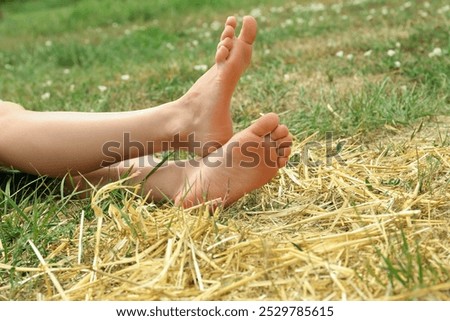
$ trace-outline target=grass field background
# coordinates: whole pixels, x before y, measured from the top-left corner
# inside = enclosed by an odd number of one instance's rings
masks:
[[[39,299],[319,299],[450,299],[450,259],[449,228],[450,219],[449,52],[450,6],[444,1],[320,1],[163,1],[83,1],[0,1],[0,99],[18,102],[31,110],[122,111],[151,107],[179,98],[213,62],[214,53],[226,16],[254,14],[260,26],[251,66],[241,80],[233,100],[232,111],[236,131],[246,127],[263,112],[276,111],[295,136],[294,152],[289,164],[272,183],[250,194],[231,207],[210,215],[203,207],[183,212],[168,205],[146,204],[121,184],[99,192],[94,200],[80,200],[74,195],[63,195],[60,182],[11,172],[0,173],[0,300]],[[333,159],[329,166],[309,167],[301,161],[308,142],[315,141],[325,148],[328,139],[334,151],[340,153],[348,165],[344,166]],[[319,147],[310,157],[324,161],[327,151]]]

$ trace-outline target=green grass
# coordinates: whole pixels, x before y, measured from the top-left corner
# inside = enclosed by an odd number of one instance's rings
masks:
[[[227,15],[253,12],[257,15],[260,30],[254,52],[253,64],[241,81],[233,102],[233,117],[236,129],[242,129],[262,112],[276,111],[298,139],[317,131],[323,136],[327,132],[333,131],[336,137],[360,133],[369,134],[386,125],[407,126],[426,116],[437,115],[450,115],[448,77],[450,73],[449,11],[444,11],[446,0],[430,1],[430,8],[414,1],[410,7],[403,7],[404,1],[367,1],[360,4],[345,2],[342,7],[327,5],[320,11],[304,10],[311,2],[301,1],[303,9],[292,3],[280,0],[252,1],[186,1],[182,0],[74,1],[7,1],[0,7],[4,17],[0,19],[0,98],[17,102],[32,110],[118,111],[154,106],[178,98],[202,74],[193,67],[202,64],[211,65],[220,31],[213,22],[222,22]],[[43,254],[50,253],[59,239],[71,239],[82,209],[86,211],[88,219],[94,217],[87,201],[64,195],[60,182],[10,172],[0,174],[0,262],[14,265],[35,265],[39,262],[26,240],[32,240]],[[390,283],[398,282],[409,288],[421,283],[421,256],[417,251],[416,256],[402,257],[403,262],[383,255]],[[9,283],[16,287],[24,274],[0,270],[0,287]],[[430,166],[423,178],[424,187],[432,177],[435,161],[430,159]],[[442,48],[442,56],[428,56],[435,48]],[[55,262],[65,259],[62,254],[51,259]],[[120,80],[123,74],[131,75],[129,81]],[[419,274],[413,278],[411,268],[418,269]],[[106,92],[99,91],[98,86],[107,86]],[[337,58],[336,53],[342,50],[345,56]],[[10,291],[8,299],[14,299],[14,291]],[[395,50],[393,57],[386,54],[390,50]],[[239,208],[229,210],[238,215]],[[408,246],[407,240],[403,239],[403,246]]]

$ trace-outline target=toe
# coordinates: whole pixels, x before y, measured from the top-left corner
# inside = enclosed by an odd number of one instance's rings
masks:
[[[288,136],[289,132],[288,128],[284,125],[279,125],[271,134],[272,139],[274,140],[278,140],[287,136]]]
[[[261,117],[254,123],[250,126],[250,130],[255,134],[261,137],[262,137],[270,133],[277,127],[279,122],[279,118],[277,114],[273,113],[269,113]]]
[[[235,29],[232,26],[228,25],[226,27],[225,25],[224,31],[223,31],[220,39],[223,40],[227,38],[234,38]]]
[[[229,51],[230,52],[228,48],[224,46],[220,46],[217,51],[216,54],[215,59],[216,63],[219,63],[224,62],[229,55]]]
[[[243,20],[243,24],[239,37],[239,39],[247,43],[247,44],[251,44],[255,41],[257,30],[257,24],[256,19],[251,16],[245,16]]]
[[[288,158],[291,153],[291,147],[286,147],[282,148],[279,148],[278,151],[278,156],[282,158]]]
[[[288,158],[286,157],[280,157],[279,159],[278,157],[278,161],[277,164],[279,168],[285,167],[288,161]]]
[[[231,50],[233,42],[234,41],[230,38],[228,37],[219,42],[218,47],[219,49],[221,46],[225,46],[228,50]]]
[[[225,25],[227,26],[231,26],[234,30],[235,29],[237,25],[237,21],[236,17],[232,16],[229,16],[226,21]]]

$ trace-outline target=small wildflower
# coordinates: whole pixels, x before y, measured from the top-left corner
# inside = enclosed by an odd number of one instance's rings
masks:
[[[302,24],[305,23],[305,20],[301,18],[297,18],[296,21],[298,24]]]
[[[125,75],[121,75],[121,80],[126,81],[128,81],[130,78],[131,77],[127,74],[123,74]]]
[[[429,8],[430,7],[430,3],[428,2],[424,2],[423,6],[426,8]]]
[[[368,15],[366,18],[367,21],[371,21],[373,19],[373,15]]]
[[[72,93],[74,91],[75,87],[74,83],[73,85],[72,83],[69,87],[69,89]]]
[[[289,81],[290,79],[290,75],[288,74],[284,74],[283,79],[284,77],[284,81]]]
[[[346,15],[342,15],[341,18],[343,20],[348,20],[348,16]]]
[[[262,13],[260,8],[256,8],[251,10],[250,15],[255,17],[256,18],[260,17],[262,14]]]
[[[133,32],[129,29],[125,29],[124,34],[127,36],[131,34]]]
[[[407,1],[409,2],[404,3],[403,6],[404,8],[408,8],[412,6],[411,2]]]
[[[194,47],[198,46],[199,43],[198,40],[194,40],[191,42]]]
[[[43,85],[44,87],[48,87],[52,85],[52,81],[51,80],[47,80]]]
[[[399,61],[395,61],[395,63],[394,64],[396,68],[400,68],[401,64]]]
[[[50,94],[49,92],[45,92],[45,93],[41,95],[41,99],[44,100],[48,100],[50,98]]]
[[[389,11],[387,7],[382,7],[381,11],[382,15],[388,15]]]
[[[400,48],[401,46],[400,42],[396,42],[396,45],[395,43],[396,48]]]
[[[442,49],[440,48],[434,48],[432,52],[430,52],[428,56],[430,57],[441,56],[442,56]]]
[[[274,7],[270,8],[270,11],[273,13],[281,13],[285,10],[284,9],[283,7]]]
[[[370,56],[372,54],[372,50],[367,50],[369,51],[366,51],[363,55],[366,57]]]
[[[174,50],[175,49],[174,45],[170,43],[166,43],[166,47],[170,50]]]
[[[6,70],[12,70],[15,68],[13,66],[9,64],[5,64],[4,67]]]
[[[387,51],[387,55],[390,57],[394,56],[396,54],[395,50],[390,49],[390,50]]]
[[[210,26],[212,30],[218,31],[216,30],[218,30],[222,27],[222,23],[218,21],[213,21],[215,22],[212,22]]]
[[[49,47],[53,45],[51,44],[53,44],[51,40],[47,40],[45,43],[45,46]]]
[[[437,10],[438,15],[439,14],[443,14],[450,10],[450,5],[447,5]]]
[[[344,52],[343,51],[339,51],[335,54],[337,57],[341,57],[340,58],[344,56]]]
[[[107,87],[102,85],[99,85],[98,88],[100,92],[103,92],[107,90]]]
[[[265,49],[264,52],[265,55],[271,54],[269,53],[271,52],[270,49]]]
[[[426,18],[428,15],[429,14],[425,11],[421,10],[418,11],[420,12],[418,12],[421,17]]]
[[[199,71],[206,71],[208,67],[206,66],[208,65],[203,64],[201,65],[196,65],[194,66],[194,70]]]
[[[349,54],[346,56],[347,60],[353,60],[354,57],[353,54]]]
[[[67,69],[67,68],[63,70],[64,75],[65,74],[69,74],[70,73],[70,69]]]

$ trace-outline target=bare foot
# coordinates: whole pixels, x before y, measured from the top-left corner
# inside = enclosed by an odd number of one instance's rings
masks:
[[[262,186],[275,176],[279,168],[286,166],[291,150],[292,139],[286,126],[280,125],[277,114],[270,113],[262,117],[249,127],[235,135],[224,145],[200,160],[178,161],[167,162],[155,170],[160,161],[147,156],[124,161],[109,168],[103,168],[74,179],[74,184],[78,189],[83,190],[91,185],[103,185],[127,176],[131,178],[125,184],[142,184],[144,194],[149,196],[149,200],[159,201],[164,200],[170,200],[186,208],[208,201],[213,200],[225,206],[231,204],[249,192]]]
[[[178,100],[181,108],[185,108],[188,120],[182,119],[186,125],[183,131],[186,136],[195,132],[195,141],[201,143],[201,147],[195,150],[196,154],[203,156],[227,142],[232,135],[232,124],[230,110],[231,97],[242,74],[250,63],[253,43],[256,37],[257,27],[256,19],[247,15],[243,20],[243,25],[239,37],[235,38],[235,30],[237,23],[235,17],[229,17],[226,22],[215,57],[216,64],[207,71],[191,88],[185,95]]]
[[[186,168],[186,181],[181,190],[175,198],[175,203],[187,207],[211,200],[216,200],[223,205],[228,205],[236,201],[247,193],[264,185],[277,174],[278,169],[286,165],[291,149],[292,139],[286,126],[279,124],[278,115],[271,113],[262,117],[246,129],[233,136],[228,143],[201,160],[196,166],[190,166]]]

